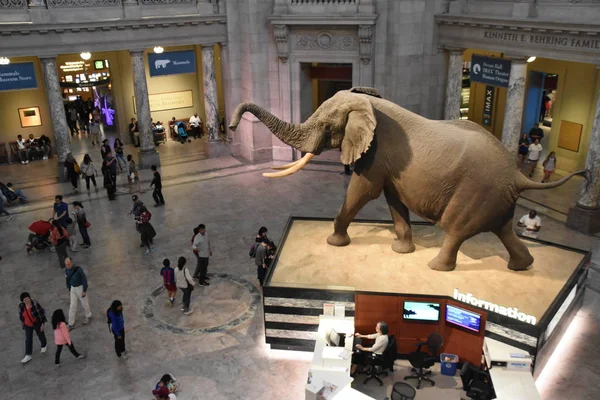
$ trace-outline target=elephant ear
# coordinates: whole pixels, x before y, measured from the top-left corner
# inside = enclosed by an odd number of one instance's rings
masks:
[[[341,145],[341,159],[342,163],[348,165],[357,161],[369,148],[374,136],[374,132],[377,124],[372,105],[368,99],[360,96],[353,96],[354,98],[347,119],[344,138]]]

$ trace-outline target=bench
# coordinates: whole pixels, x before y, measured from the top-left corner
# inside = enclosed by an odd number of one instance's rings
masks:
[[[17,141],[11,141],[10,143],[9,141],[10,155],[10,161],[14,163],[19,162],[20,162],[19,151],[17,144]],[[51,158],[53,157],[53,148],[51,144],[50,143],[49,148],[48,157]],[[38,155],[35,159],[30,152],[30,161],[32,161],[36,159],[42,159],[43,155],[41,156]]]

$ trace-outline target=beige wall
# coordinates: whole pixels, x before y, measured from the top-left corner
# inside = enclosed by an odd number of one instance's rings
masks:
[[[11,58],[11,62],[16,63],[33,61],[36,73],[36,77],[38,85],[37,89],[9,91],[0,91],[0,142],[7,142],[16,140],[16,136],[20,134],[27,138],[30,133],[37,137],[45,133],[54,142],[52,127],[46,96],[41,62],[35,57],[23,57],[21,58]],[[40,109],[42,124],[41,126],[26,128],[21,127],[18,109],[32,107],[37,105]]]
[[[599,75],[595,65],[564,61],[538,58],[528,65],[528,71],[536,71],[557,74],[559,75],[557,94],[557,98],[553,107],[553,119],[549,142],[549,151],[556,151],[557,157],[558,169],[570,172],[584,167],[597,98],[600,88]],[[557,147],[562,119],[583,125],[579,152],[571,151]]]

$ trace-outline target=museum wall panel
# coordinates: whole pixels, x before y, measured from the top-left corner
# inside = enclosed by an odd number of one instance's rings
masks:
[[[43,75],[40,60],[36,57],[22,57],[11,59],[12,63],[33,62],[35,70],[37,83],[37,89],[7,91],[0,91],[0,142],[7,142],[16,140],[16,136],[20,134],[27,138],[29,134],[33,134],[36,138],[43,134],[47,136],[54,142],[52,126],[50,119],[49,109],[46,97]],[[19,113],[19,108],[39,107],[41,119],[41,125],[32,127],[22,128]]]

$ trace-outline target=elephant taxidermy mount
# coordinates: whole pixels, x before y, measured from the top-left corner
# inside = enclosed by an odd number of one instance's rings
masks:
[[[529,180],[518,170],[516,160],[492,134],[473,122],[461,120],[443,121],[428,120],[382,98],[375,89],[357,87],[346,91],[340,91],[323,103],[307,121],[301,124],[285,123],[254,103],[241,103],[235,111],[229,128],[235,130],[244,112],[250,112],[268,127],[281,141],[307,154],[302,159],[281,167],[282,171],[263,175],[271,178],[288,176],[300,170],[316,155],[327,149],[341,148],[341,160],[343,164],[356,163],[344,202],[334,222],[334,231],[326,240],[332,246],[346,246],[351,242],[346,230],[358,212],[367,202],[378,198],[383,190],[392,216],[397,237],[391,248],[397,253],[409,253],[415,251],[410,224],[409,210],[440,227],[446,232],[440,253],[427,264],[434,270],[449,271],[455,269],[458,250],[464,241],[481,232],[494,232],[509,252],[508,268],[512,270],[526,270],[534,261],[527,248],[514,232],[512,224],[516,201],[524,189],[547,189],[559,186],[575,175],[584,175],[589,182],[589,170],[578,171],[552,183],[539,183]]]

